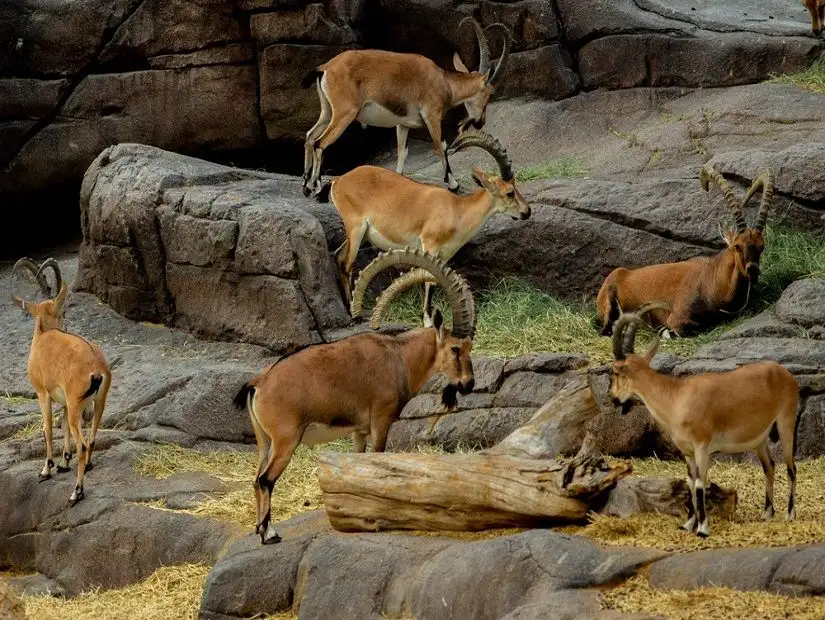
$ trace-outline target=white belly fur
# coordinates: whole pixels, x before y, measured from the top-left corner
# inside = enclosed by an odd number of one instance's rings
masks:
[[[391,128],[400,125],[412,128],[419,128],[423,126],[422,118],[418,114],[402,116],[398,116],[386,108],[374,102],[368,101],[362,107],[356,119],[359,122],[364,125]]]
[[[65,395],[61,387],[55,387],[50,394],[52,400],[60,404],[65,406],[66,402],[65,401]]]
[[[300,442],[309,446],[332,441],[348,436],[355,430],[355,426],[338,426],[332,427],[318,423],[312,423],[307,426]]]
[[[368,218],[367,222],[368,226],[367,231],[365,236],[370,243],[377,248],[384,251],[392,249],[403,249],[407,247],[422,249],[420,237],[416,236],[410,236],[405,243],[399,244],[393,242],[380,234],[372,225]]]

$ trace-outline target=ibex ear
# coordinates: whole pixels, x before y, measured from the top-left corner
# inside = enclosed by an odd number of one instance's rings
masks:
[[[432,318],[433,327],[436,331],[437,342],[441,342],[443,338],[444,334],[443,321],[443,316],[439,308],[435,308]]]
[[[463,73],[470,73],[466,67],[459,56],[458,53],[454,53],[453,58],[453,64],[456,71]]]
[[[67,286],[65,282],[63,282],[60,290],[55,300],[55,305],[58,310],[60,310],[64,304],[67,296],[68,290]]]
[[[495,186],[490,182],[489,177],[486,173],[477,168],[473,168],[472,173],[472,177],[475,183],[479,186],[492,192]]]
[[[728,248],[732,248],[734,243],[735,235],[736,237],[736,232],[732,230],[724,230],[726,231],[721,231],[722,237],[726,244]]]

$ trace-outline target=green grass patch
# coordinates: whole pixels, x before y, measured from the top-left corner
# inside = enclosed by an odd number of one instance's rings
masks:
[[[580,159],[572,157],[558,157],[544,163],[526,166],[516,171],[515,177],[518,182],[527,182],[541,179],[564,178],[584,178],[589,172],[589,170]]]
[[[609,338],[600,337],[596,328],[596,313],[593,299],[560,300],[517,278],[505,278],[494,283],[488,288],[476,292],[478,319],[474,353],[502,357],[510,357],[537,352],[572,352],[589,354],[594,364],[611,360],[611,343]],[[664,341],[661,350],[685,357],[692,355],[700,346],[717,340],[725,332],[773,304],[787,285],[801,277],[825,277],[825,246],[822,235],[793,231],[780,225],[768,228],[765,254],[762,260],[762,276],[756,292],[756,299],[745,312],[730,321],[697,336]],[[421,325],[423,286],[397,297],[387,314],[385,320]],[[441,291],[437,289],[434,300],[450,320],[449,307]],[[647,330],[639,334],[639,348],[643,347],[648,336]]]
[[[768,80],[769,83],[784,84],[792,84],[808,91],[820,93],[825,93],[825,57],[816,60],[810,67],[796,73],[780,75]]]

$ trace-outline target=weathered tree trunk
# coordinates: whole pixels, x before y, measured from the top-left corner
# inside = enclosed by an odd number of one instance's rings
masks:
[[[663,478],[625,478],[632,470],[629,461],[606,461],[599,453],[597,438],[587,431],[588,423],[601,413],[586,376],[567,385],[526,423],[494,447],[476,454],[434,456],[419,454],[325,454],[320,459],[318,477],[330,523],[341,531],[371,531],[388,529],[477,530],[501,527],[529,527],[583,521],[590,511],[624,517],[639,512],[656,512],[678,516],[686,514],[688,491],[686,481]],[[712,485],[707,499],[709,512],[720,517],[731,517],[736,507],[737,493]],[[573,459],[557,460],[562,456],[579,450]]]
[[[477,530],[500,527],[534,526],[582,521],[605,491],[630,472],[629,464],[622,462],[607,464],[603,459],[591,457],[563,464],[556,461],[475,454],[438,456],[403,454],[339,454],[324,454],[320,459],[318,477],[330,522],[336,529],[347,531],[394,529]]]

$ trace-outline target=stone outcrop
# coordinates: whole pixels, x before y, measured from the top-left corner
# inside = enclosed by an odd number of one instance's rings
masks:
[[[329,255],[321,225],[314,217],[289,203],[297,184],[286,178],[227,168],[139,145],[122,145],[105,150],[86,173],[81,195],[84,242],[81,248],[78,289],[92,291],[128,318],[173,324],[215,339],[244,341],[284,351],[321,340],[322,332],[346,325],[350,321],[338,291],[336,269]]]
[[[811,37],[805,8],[780,0],[710,5],[696,10],[687,2],[665,2],[661,0],[601,2],[593,6],[572,0],[504,2],[475,0],[457,5],[445,0],[338,0],[279,2],[251,0],[89,0],[48,4],[19,0],[0,17],[0,195],[22,200],[74,186],[101,149],[118,142],[141,142],[183,153],[210,153],[217,156],[256,151],[270,141],[283,143],[301,139],[317,115],[317,93],[299,86],[306,72],[347,48],[375,47],[424,53],[446,68],[455,49],[472,66],[477,54],[471,33],[455,27],[462,16],[473,15],[485,25],[503,21],[514,34],[513,55],[498,94],[505,98],[526,96],[554,100],[597,88],[721,86],[757,82],[775,74],[800,69],[823,49],[823,42]],[[10,212],[25,220],[23,205]]]

